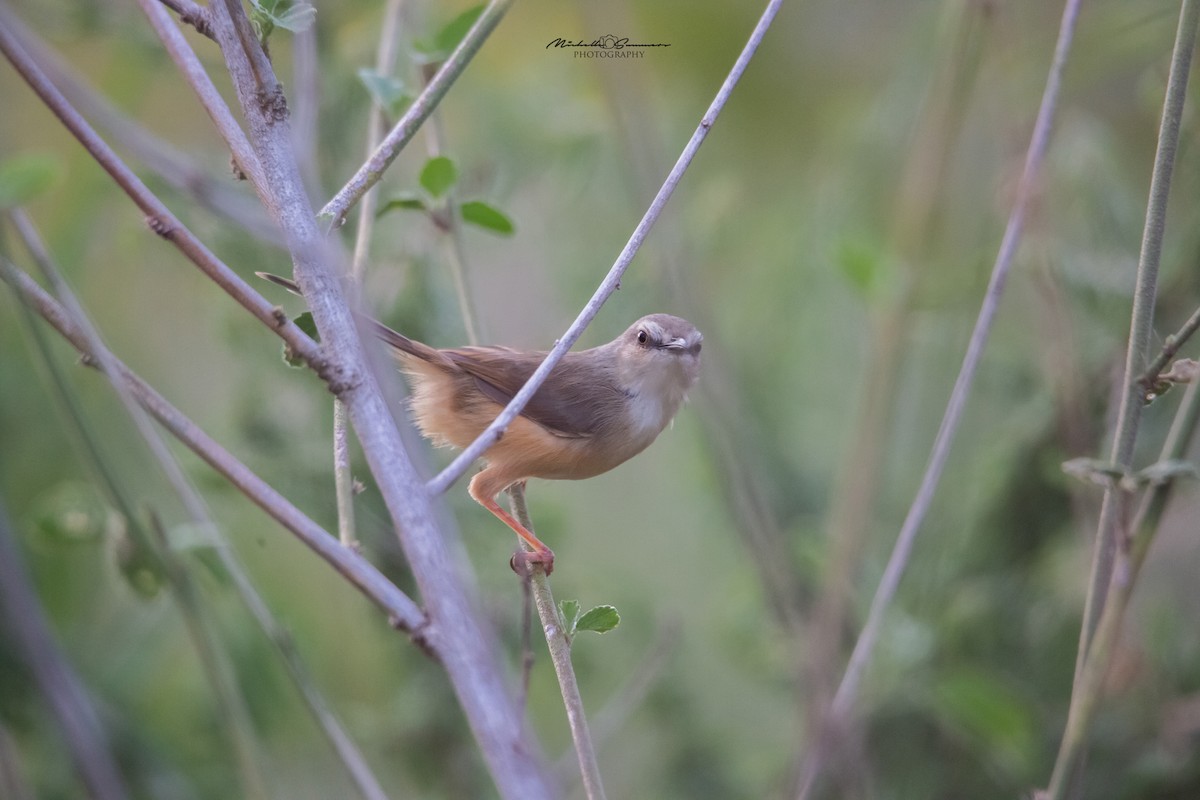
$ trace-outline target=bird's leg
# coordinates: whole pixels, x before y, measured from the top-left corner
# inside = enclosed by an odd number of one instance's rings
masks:
[[[494,501],[495,492],[489,492],[487,484],[479,479],[486,475],[487,469],[476,475],[469,484],[469,493],[473,498],[509,527],[526,543],[532,548],[534,552],[518,551],[509,564],[520,574],[524,574],[529,564],[541,564],[548,576],[552,571],[554,563],[554,553],[530,531]],[[526,568],[518,570],[518,566]]]

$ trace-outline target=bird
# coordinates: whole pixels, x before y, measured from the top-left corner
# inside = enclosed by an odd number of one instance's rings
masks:
[[[673,420],[699,376],[703,334],[688,320],[662,312],[640,317],[614,340],[593,348],[566,353],[499,440],[482,454],[483,469],[474,475],[467,488],[471,497],[514,531],[532,550],[514,555],[513,569],[538,563],[549,575],[554,565],[553,551],[495,501],[498,494],[531,478],[567,480],[586,479],[611,470],[646,449]],[[375,320],[369,320],[376,336],[387,346],[410,382],[410,407],[418,429],[436,446],[467,447],[489,426],[547,356],[547,352],[499,346],[473,346],[439,349],[408,337]],[[295,282],[263,272],[260,276],[298,293]]]

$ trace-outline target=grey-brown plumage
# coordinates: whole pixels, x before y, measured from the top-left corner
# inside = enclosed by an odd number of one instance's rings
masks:
[[[553,553],[494,501],[498,492],[530,478],[582,479],[606,472],[645,449],[675,416],[699,373],[702,335],[689,321],[666,314],[653,314],[640,319],[614,340],[598,347],[566,354],[502,437],[484,454],[485,468],[472,479],[469,488],[472,497],[507,524],[536,550],[528,559],[552,569]],[[390,347],[411,380],[413,413],[422,432],[436,444],[466,447],[492,422],[543,361],[547,353],[494,346],[437,349],[407,337],[377,322],[373,322],[376,335]],[[292,281],[264,275],[275,282],[294,289]]]

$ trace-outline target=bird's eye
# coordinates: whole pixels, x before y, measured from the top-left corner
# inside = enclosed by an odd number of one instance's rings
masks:
[[[637,341],[641,344],[645,344],[648,339],[648,335],[645,330],[639,330],[637,333]]]

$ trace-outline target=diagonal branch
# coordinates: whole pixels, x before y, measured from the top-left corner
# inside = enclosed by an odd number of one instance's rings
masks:
[[[217,526],[206,504],[146,412],[136,401],[122,377],[114,356],[104,344],[100,334],[59,271],[28,216],[19,208],[8,214],[32,259],[38,264],[59,301],[85,339],[90,356],[110,382],[126,412],[186,508],[192,522],[212,532],[215,554],[232,580],[233,588],[259,627],[277,651],[308,710],[366,800],[387,800],[384,792],[359,749],[345,731],[309,675],[285,628],[279,623]],[[229,672],[199,614],[198,598],[185,566],[164,541],[152,548],[161,554],[163,566],[170,579],[188,627],[231,728],[246,786],[261,798],[265,793],[257,759],[250,756],[257,748],[242,698],[232,688]],[[164,536],[160,526],[155,525],[160,539]]]
[[[555,367],[595,317],[603,305],[619,287],[621,279],[688,168],[750,62],[779,9],[783,0],[770,0],[743,49],[692,136],[612,267],[576,319],[554,346],[543,361],[496,419],[440,473],[427,484],[432,494],[443,493],[466,472],[472,463],[499,440],[508,426],[521,412]]]
[[[170,432],[268,514],[296,536],[388,615],[393,626],[414,636],[424,648],[434,646],[424,638],[427,621],[419,606],[392,583],[363,557],[339,545],[336,539],[305,515],[211,438],[126,366],[114,357],[114,366],[138,403],[148,411]],[[72,321],[64,308],[23,272],[13,268],[3,270],[0,275],[12,285],[23,301],[32,307],[86,358],[92,356],[85,336]]]
[[[1063,72],[1072,40],[1081,0],[1066,0],[1056,46],[1014,203],[994,265],[982,305],[919,487],[902,526],[871,605],[870,610],[828,712],[829,720],[820,724],[821,730],[829,730],[852,711],[864,673],[872,657],[885,616],[908,564],[909,557],[941,477],[993,324],[1023,229],[1025,218],[1047,148]],[[811,748],[802,771],[800,797],[807,797],[820,770],[823,745],[819,739]]]
[[[320,217],[329,219],[331,228],[341,227],[349,211],[380,178],[440,102],[498,24],[511,5],[512,0],[490,0],[488,5],[433,78],[367,160],[350,180],[320,211]]]
[[[294,273],[313,314],[329,361],[326,377],[333,392],[344,403],[426,605],[430,620],[429,632],[500,793],[506,797],[539,800],[554,795],[546,770],[506,684],[493,638],[483,624],[478,602],[470,592],[452,558],[429,493],[424,489],[367,358],[328,247],[305,193],[292,148],[283,91],[256,39],[243,35],[248,24],[240,1],[215,1],[211,7],[214,31],[231,75],[248,129],[248,135],[263,168],[268,208],[283,228],[292,257]]]
[[[324,364],[317,344],[211,252],[198,238],[175,217],[167,207],[133,172],[69,103],[24,50],[8,22],[10,13],[0,5],[0,50],[43,101],[100,165],[147,216],[149,225],[154,232],[171,242],[219,286],[284,340],[295,353],[320,371]]]
[[[261,240],[280,247],[281,237],[254,198],[232,186],[230,179],[213,176],[197,162],[118,109],[80,76],[44,41],[15,16],[8,15],[6,23],[14,29],[23,47],[72,106],[111,136],[112,141],[142,162],[173,188],[188,195],[208,210],[232,222]]]

